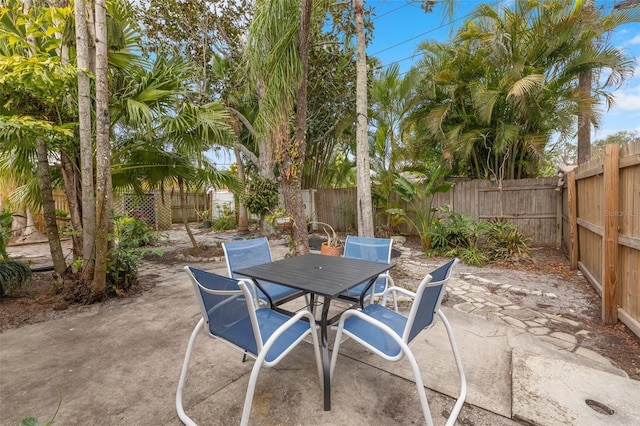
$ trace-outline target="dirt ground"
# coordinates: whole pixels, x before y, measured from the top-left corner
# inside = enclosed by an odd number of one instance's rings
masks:
[[[460,276],[474,284],[483,286],[523,307],[564,317],[575,321],[576,325],[555,325],[555,331],[564,331],[574,334],[582,329],[586,331],[580,344],[610,359],[633,379],[640,380],[640,340],[622,323],[612,326],[601,325],[600,298],[583,276],[577,271],[570,270],[563,252],[551,247],[537,247],[532,250],[532,259],[495,264],[481,268],[463,265],[457,269]],[[38,272],[33,275],[33,284],[0,299],[0,332],[30,324],[77,314],[88,309],[86,305],[71,305],[61,302],[61,298],[53,289],[52,272]],[[210,238],[212,233],[200,231],[197,239],[203,247],[193,250],[177,228],[170,232],[160,248],[163,254],[146,256],[144,261],[187,265],[189,256],[200,258],[224,257],[217,238]],[[9,248],[9,253],[17,260],[26,261],[26,258],[37,258],[36,254],[49,251],[47,243],[32,243],[27,246]],[[410,287],[422,279],[403,262],[391,272],[397,285]],[[101,303],[106,305],[122,303],[147,291],[152,291],[153,285],[152,280],[143,278],[121,298],[110,299]],[[408,239],[403,246],[411,248],[412,260],[437,265],[441,263],[442,259],[430,259],[421,254],[419,243],[416,239]],[[507,291],[500,286],[505,283],[530,291]],[[458,303],[455,296],[450,296],[444,303],[449,306]],[[534,295],[536,290],[542,293],[554,293],[555,298]]]

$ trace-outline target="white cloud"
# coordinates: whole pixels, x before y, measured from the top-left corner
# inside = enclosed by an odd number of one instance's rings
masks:
[[[640,114],[640,91],[635,89],[635,92],[617,92],[615,95],[615,102],[613,108],[622,110],[634,112]]]
[[[613,109],[632,112],[635,115],[640,113],[640,74],[630,80],[621,88],[614,92],[614,104],[612,108]]]
[[[640,44],[640,34],[637,35],[627,42],[627,44]]]

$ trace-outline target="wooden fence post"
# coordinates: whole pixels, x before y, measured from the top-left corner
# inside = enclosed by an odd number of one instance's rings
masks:
[[[561,186],[557,192],[556,199],[556,232],[555,238],[556,248],[560,250],[562,243],[562,234],[563,220],[562,216],[563,204],[563,192]]]
[[[605,213],[604,221],[603,254],[602,307],[602,321],[606,324],[614,324],[618,322],[617,303],[618,271],[619,215],[619,144],[606,144],[605,149],[604,173]]]
[[[570,266],[572,270],[577,269],[578,265],[579,251],[577,225],[577,199],[576,195],[577,193],[576,186],[575,171],[570,171],[567,175],[567,195],[568,211],[569,233],[569,244]]]

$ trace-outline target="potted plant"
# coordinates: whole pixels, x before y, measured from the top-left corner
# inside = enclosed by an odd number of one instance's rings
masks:
[[[206,229],[210,228],[212,224],[211,220],[210,211],[208,210],[203,210],[201,211],[196,211],[197,214],[202,223],[202,227]]]
[[[326,223],[317,221],[313,221],[309,224],[315,223],[321,225],[323,228],[323,230],[327,236],[327,241],[321,243],[321,254],[331,255],[335,256],[339,256],[342,254],[343,246],[342,242],[339,239],[333,227]]]

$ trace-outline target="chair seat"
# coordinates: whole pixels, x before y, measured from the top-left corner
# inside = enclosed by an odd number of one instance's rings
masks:
[[[348,290],[343,294],[351,298],[359,299],[362,292],[368,283],[369,282],[364,282]],[[385,279],[378,279],[372,286],[376,295],[383,293],[387,286]]]
[[[295,295],[296,296],[304,295],[304,292],[290,287],[269,282],[263,281],[258,282],[271,297],[274,302],[279,302],[290,298]],[[267,296],[261,291],[259,291],[259,295],[260,299],[267,300]]]
[[[391,336],[372,326],[364,320],[356,316],[347,318],[344,324],[344,329],[353,338],[376,349],[381,352],[390,357],[394,357],[399,355],[402,349]],[[407,322],[407,318],[393,310],[377,304],[369,304],[362,309],[362,312],[374,319],[381,321],[388,326],[401,337]]]
[[[258,355],[256,344],[251,322],[250,317],[246,316],[227,328],[221,333],[215,333],[215,335],[228,341],[256,356]],[[264,361],[271,362],[274,360],[298,341],[309,333],[309,326],[304,321],[300,321],[285,331],[267,353]],[[260,308],[255,311],[258,322],[263,344],[269,339],[274,332],[291,318],[288,316],[268,308]]]

